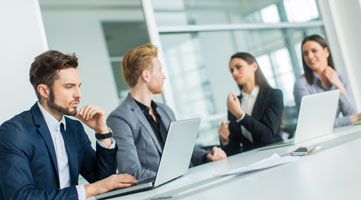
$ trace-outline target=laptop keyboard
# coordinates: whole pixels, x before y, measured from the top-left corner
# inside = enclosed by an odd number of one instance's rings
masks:
[[[142,184],[152,182],[155,180],[155,176],[153,177],[149,177],[138,181],[138,184]]]

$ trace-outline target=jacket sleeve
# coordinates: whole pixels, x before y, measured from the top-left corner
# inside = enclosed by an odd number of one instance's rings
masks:
[[[336,118],[335,122],[334,127],[338,127],[348,125],[352,124],[351,123],[351,117],[349,116],[357,114],[357,110],[355,104],[353,100],[353,97],[349,83],[343,76],[339,76],[340,79],[344,85],[345,90],[344,94],[342,94],[340,95],[339,104],[338,104],[341,114],[342,112],[343,117]],[[334,86],[332,87],[335,89],[336,89]]]
[[[220,141],[221,147],[225,152],[227,155],[228,156],[234,155],[235,154],[240,153],[240,149],[241,149],[240,145],[242,140],[240,135],[235,133],[232,131],[230,131],[229,139],[227,144],[223,144],[222,141]],[[233,115],[229,113],[228,113],[228,115]],[[228,119],[230,119],[230,116],[228,116]]]
[[[284,109],[282,92],[277,89],[273,89],[269,97],[269,102],[270,100],[269,106],[265,108],[264,117],[259,121],[250,116],[246,114],[245,118],[239,123],[242,125],[248,130],[252,133],[253,139],[261,142],[267,144],[273,143],[273,137],[279,134],[279,130],[282,118],[283,109]]]
[[[114,115],[110,115],[107,120],[108,126],[112,129],[114,134],[113,136],[116,141],[118,147],[117,154],[118,169],[120,173],[128,173],[140,180],[146,178],[152,177],[156,175],[156,173],[150,170],[145,169],[141,166],[133,136],[133,131],[127,121],[118,116]]]
[[[208,154],[208,151],[205,150],[199,147],[195,146],[193,152],[191,160],[192,164],[195,166],[202,164],[206,162],[208,161],[205,158],[206,154]]]
[[[31,158],[28,157],[29,153],[24,147],[24,140],[27,138],[22,138],[18,131],[27,131],[22,128],[16,127],[6,128],[4,124],[0,129],[0,199],[22,199],[26,200],[39,199],[37,200],[46,199],[78,199],[76,188],[77,187],[73,186],[62,189],[44,190],[36,189],[34,185],[34,181],[30,166]]]
[[[77,131],[81,130],[81,142],[80,147],[81,145],[80,151],[81,151],[80,155],[81,163],[80,173],[87,181],[91,183],[96,181],[101,180],[111,175],[116,173],[117,164],[116,162],[116,158],[117,146],[113,149],[109,149],[101,147],[97,142],[96,145],[96,151],[92,148],[91,143],[80,122],[78,122]]]

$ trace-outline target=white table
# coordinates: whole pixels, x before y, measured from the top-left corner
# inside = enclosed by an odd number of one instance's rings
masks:
[[[255,150],[243,153],[230,157],[226,160],[209,163],[189,169],[188,173],[184,176],[152,190],[124,196],[113,199],[126,199],[130,200],[135,199],[163,199],[167,197],[174,199],[288,199],[356,199],[361,200],[361,126],[352,126],[347,128],[336,129],[332,134],[299,144],[280,148],[264,150]],[[236,176],[219,177],[215,175],[248,165],[268,157],[274,153],[282,155],[287,155],[298,147],[303,146],[315,145],[315,143],[323,147],[321,149],[295,162],[264,170]]]

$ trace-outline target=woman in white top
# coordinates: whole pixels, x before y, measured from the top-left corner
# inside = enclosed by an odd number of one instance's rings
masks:
[[[271,88],[265,78],[258,65],[255,58],[250,53],[241,52],[233,55],[230,60],[229,67],[234,80],[241,90],[241,94],[237,96],[233,93],[229,94],[227,99],[228,117],[228,121],[224,123],[223,120],[218,130],[224,151],[229,155],[231,155],[256,148],[282,140],[280,134],[280,126],[284,107],[282,94],[281,90]]]
[[[301,46],[302,50],[302,56],[304,75],[298,78],[294,86],[294,95],[297,108],[299,109],[301,98],[306,95],[314,94],[336,89],[340,89],[340,98],[337,111],[337,117],[342,113],[343,117],[336,118],[334,127],[349,125],[361,117],[361,113],[357,114],[357,110],[353,100],[353,98],[349,84],[346,78],[336,72],[334,66],[331,53],[326,40],[318,35],[312,35],[305,38],[304,39]]]

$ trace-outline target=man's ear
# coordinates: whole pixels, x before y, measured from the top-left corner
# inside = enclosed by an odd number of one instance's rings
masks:
[[[41,97],[45,99],[49,99],[50,97],[50,89],[47,85],[43,84],[39,84],[37,87],[37,90]]]
[[[150,78],[150,71],[148,70],[143,70],[143,72],[141,74],[142,79],[147,83],[149,82]]]

